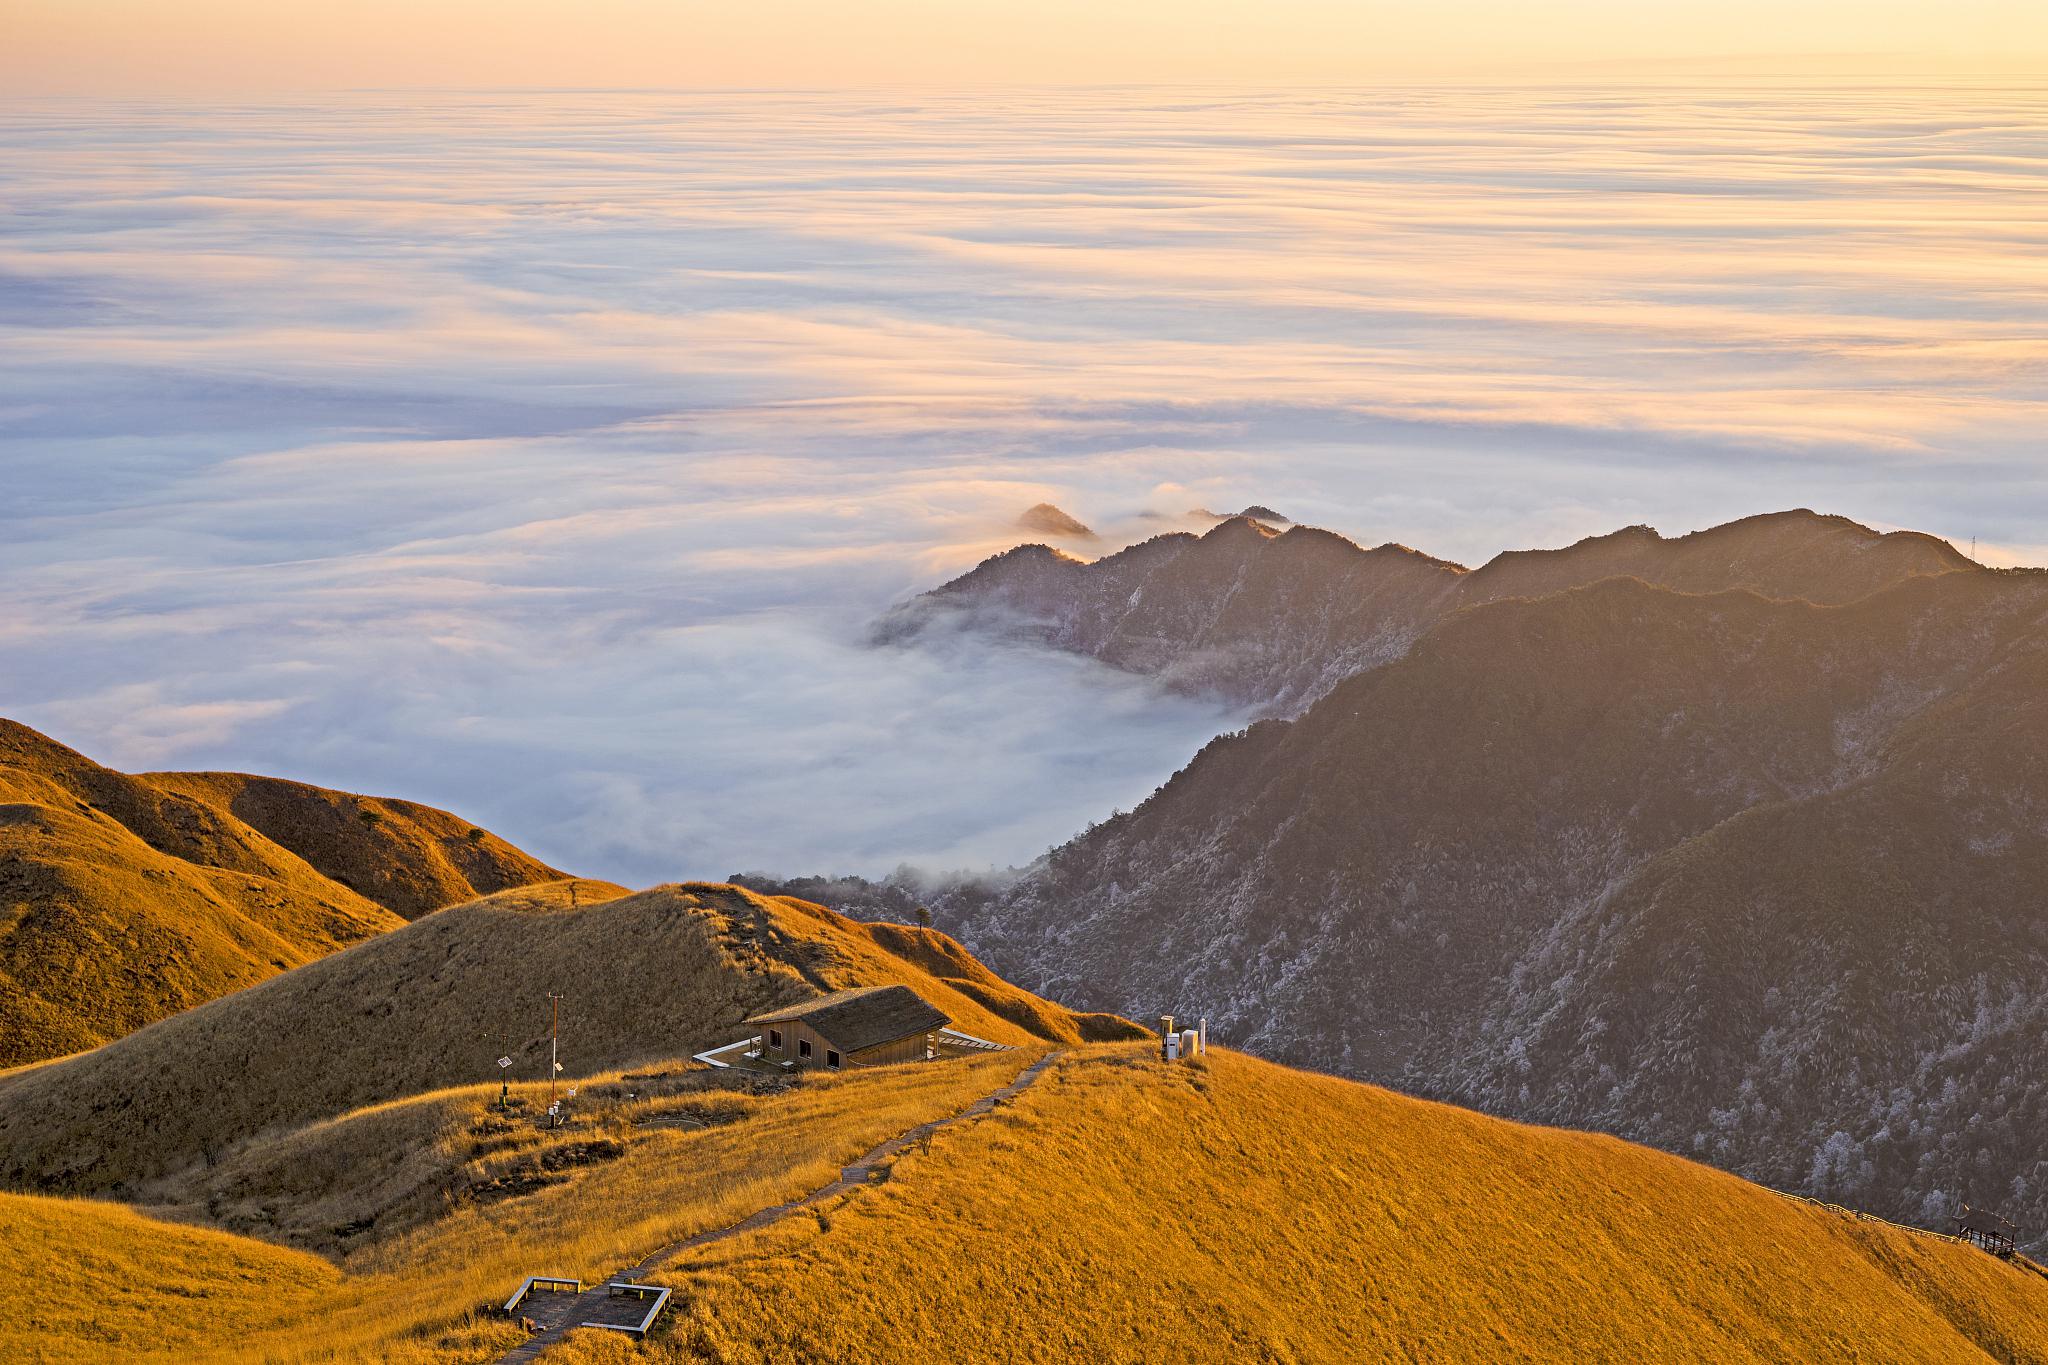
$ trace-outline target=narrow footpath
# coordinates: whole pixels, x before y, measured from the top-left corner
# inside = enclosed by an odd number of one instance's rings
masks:
[[[606,1316],[609,1302],[605,1284],[615,1281],[635,1282],[682,1254],[766,1227],[792,1214],[820,1204],[869,1182],[883,1165],[926,1136],[946,1126],[990,1113],[997,1104],[1025,1090],[1064,1053],[1055,1049],[1023,1071],[1012,1082],[976,1100],[953,1115],[923,1123],[880,1144],[841,1170],[838,1180],[793,1200],[760,1210],[732,1225],[700,1233],[659,1250],[640,1262],[603,1279],[578,1295],[544,1292],[531,1295],[518,1311],[542,1328],[499,1359],[501,1365],[533,1361],[576,1326]]]

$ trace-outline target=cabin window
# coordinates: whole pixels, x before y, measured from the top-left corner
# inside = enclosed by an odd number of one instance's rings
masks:
[[[800,1038],[798,1041],[798,1052],[801,1057],[808,1058],[812,1055],[812,1046],[810,1040]]]
[[[826,1055],[826,1065],[831,1068],[837,1068],[841,1066],[841,1057],[839,1051],[828,1049]]]
[[[770,1047],[776,1050],[782,1050],[784,1045],[781,1030],[771,1028],[768,1032]]]

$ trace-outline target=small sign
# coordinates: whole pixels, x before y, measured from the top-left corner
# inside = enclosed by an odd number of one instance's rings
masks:
[[[563,1064],[556,1062],[552,1064],[554,1071],[559,1072],[563,1070]]]
[[[497,1062],[500,1068],[506,1068],[512,1065],[513,1059],[508,1056],[501,1056]]]

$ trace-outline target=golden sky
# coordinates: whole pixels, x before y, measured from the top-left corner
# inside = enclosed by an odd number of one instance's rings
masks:
[[[354,0],[346,5],[283,0],[0,0],[0,85],[13,92],[154,93],[393,87],[836,87],[893,84],[1385,81],[1396,77],[1644,78],[1674,73],[2048,76],[2048,5],[2036,0],[1310,0],[580,0]]]

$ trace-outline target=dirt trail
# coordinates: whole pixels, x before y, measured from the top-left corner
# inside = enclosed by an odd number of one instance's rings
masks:
[[[682,1254],[766,1227],[792,1214],[820,1204],[869,1182],[883,1165],[926,1136],[946,1126],[989,1113],[999,1103],[1023,1091],[1065,1053],[1055,1049],[1022,1071],[1013,1081],[976,1100],[953,1115],[921,1124],[880,1144],[840,1171],[839,1179],[800,1198],[759,1210],[734,1224],[700,1233],[661,1249],[634,1265],[621,1270],[577,1295],[545,1292],[531,1295],[518,1311],[542,1329],[500,1358],[500,1365],[535,1360],[574,1327],[591,1321],[619,1321],[622,1306],[636,1312],[646,1306],[635,1301],[611,1299],[604,1286],[611,1281],[635,1281]]]

